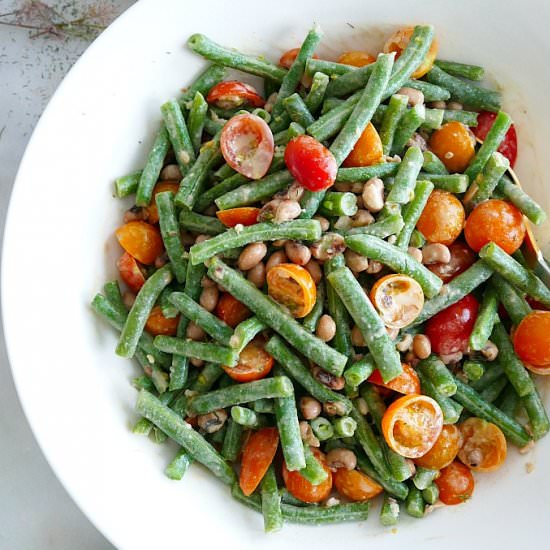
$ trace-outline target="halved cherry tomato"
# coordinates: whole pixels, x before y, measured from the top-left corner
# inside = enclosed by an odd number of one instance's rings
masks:
[[[310,273],[304,268],[298,265],[291,263],[282,263],[271,268],[267,273],[268,294],[276,301],[288,308],[293,316],[299,318],[305,317],[311,310],[315,304],[317,292],[315,283]]]
[[[130,221],[116,230],[116,236],[123,249],[129,254],[145,265],[149,265],[154,263],[155,259],[162,254],[164,248],[161,236],[159,230],[150,224],[143,221]]]
[[[368,381],[375,385],[390,389],[402,394],[419,394],[421,390],[420,382],[417,373],[411,366],[406,363],[402,363],[403,372],[395,378],[389,382],[384,383],[379,370],[377,368],[368,379]]]
[[[347,51],[340,55],[337,61],[338,63],[345,64],[357,67],[361,67],[372,63],[376,61],[376,58],[368,53],[363,51]]]
[[[156,184],[153,190],[151,203],[147,208],[148,215],[147,217],[147,221],[152,224],[158,223],[159,219],[157,207],[155,198],[158,193],[168,191],[172,191],[175,195],[179,189],[179,182],[175,181],[165,180],[167,181],[162,181]]]
[[[436,353],[446,355],[466,351],[471,333],[477,317],[479,306],[479,302],[471,293],[460,300],[429,319],[426,325],[425,332],[430,340],[432,350]]]
[[[215,310],[216,316],[222,320],[232,328],[235,328],[238,324],[251,316],[252,312],[242,303],[228,293],[222,293],[219,299]]]
[[[274,362],[273,357],[266,352],[264,348],[264,343],[262,339],[256,338],[246,346],[240,354],[238,364],[234,367],[222,367],[229,376],[234,380],[238,382],[247,382],[262,379],[271,371]]]
[[[490,472],[499,469],[505,461],[507,453],[507,443],[504,435],[500,428],[494,424],[486,421],[480,418],[472,417],[466,420],[459,425],[459,429],[462,437],[462,444],[458,456],[461,461],[472,470],[482,472]]]
[[[438,263],[427,265],[427,268],[441,278],[444,283],[447,283],[471,266],[476,261],[476,255],[463,241],[457,240],[448,247],[450,252],[451,258],[448,263]]]
[[[287,489],[295,498],[307,503],[317,503],[325,499],[329,496],[332,489],[332,473],[326,464],[325,457],[322,452],[315,448],[310,448],[321,464],[328,475],[327,479],[318,485],[313,485],[308,481],[297,471],[289,471],[286,466],[286,462],[283,462],[282,473],[284,482]]]
[[[352,501],[365,501],[374,498],[384,490],[379,484],[363,473],[357,470],[348,470],[345,468],[339,468],[333,474],[333,482],[336,489],[340,495]]]
[[[526,363],[535,367],[545,367],[544,372],[550,374],[550,341],[550,311],[533,311],[523,318],[517,327],[513,337],[514,349],[519,358]]]
[[[274,153],[274,139],[270,128],[263,119],[255,115],[246,113],[234,116],[226,123],[222,130],[220,142],[222,155],[231,168],[251,179],[259,179],[266,174],[271,164]]]
[[[246,104],[250,104],[254,107],[264,107],[265,101],[258,93],[255,88],[245,83],[238,81],[225,81],[217,84],[210,89],[206,99],[208,103],[212,103],[223,109],[234,109]]]
[[[474,490],[475,482],[471,470],[458,461],[454,461],[449,465],[441,470],[439,477],[434,480],[439,490],[439,497],[442,502],[447,505],[453,505],[460,504],[471,498]]]
[[[432,192],[420,217],[417,223],[417,228],[427,240],[432,243],[438,243],[449,245],[455,241],[462,231],[464,225],[465,213],[463,205],[455,195],[446,191],[437,189]]]
[[[257,223],[260,209],[255,207],[239,207],[225,210],[217,211],[216,215],[223,224],[228,227],[233,227],[239,224],[244,226],[248,226]]]
[[[475,139],[471,134],[467,127],[461,123],[456,121],[452,121],[443,125],[430,136],[429,147],[438,157],[450,172],[463,172],[469,164],[475,153]]]
[[[399,398],[390,405],[383,416],[381,424],[382,432],[387,443],[396,453],[408,458],[418,458],[427,453],[433,446],[441,433],[443,425],[443,417],[441,409],[437,402],[431,398],[423,395],[411,394]]]
[[[301,48],[293,48],[283,53],[283,54],[279,60],[279,65],[285,68],[289,69],[294,62]],[[312,54],[314,59],[318,59],[318,56],[316,54]]]
[[[424,455],[416,459],[415,462],[417,465],[428,469],[439,470],[449,465],[456,457],[460,448],[460,442],[461,438],[459,430],[456,425],[449,424],[444,425],[440,435],[431,449]]]
[[[384,154],[381,139],[373,124],[369,122],[367,126],[355,144],[353,149],[343,163],[343,166],[348,167],[368,166],[382,162]]]
[[[413,33],[414,27],[406,27],[396,31],[386,42],[383,49],[384,53],[396,52],[396,59],[400,56],[402,52],[407,46]],[[434,37],[430,47],[423,61],[412,75],[412,78],[420,78],[426,74],[432,67],[438,52],[438,43],[435,37]]]
[[[167,335],[172,336],[176,334],[179,321],[179,316],[172,318],[166,318],[163,314],[160,306],[155,306],[152,310],[147,320],[145,328],[148,332],[154,336],[159,335]]]
[[[145,276],[137,261],[131,255],[126,252],[117,260],[117,267],[122,279],[130,289],[135,293],[139,291],[145,282]]]
[[[244,494],[248,496],[253,493],[264,476],[267,470],[271,464],[276,453],[279,442],[279,434],[277,428],[273,427],[265,427],[251,434],[243,449],[239,482],[241,488]]]
[[[497,199],[491,199],[477,205],[467,218],[464,232],[467,243],[474,251],[478,252],[486,244],[493,241],[510,255],[521,246],[525,236],[526,229],[522,213],[513,205],[509,202]]]
[[[498,149],[499,152],[509,159],[511,168],[513,168],[515,164],[517,156],[517,136],[514,124],[512,124],[505,136]],[[472,130],[477,138],[484,141],[496,118],[496,113],[485,111],[481,111],[477,117],[477,126],[472,128]]]
[[[373,286],[370,293],[370,298],[380,315],[385,325],[392,328],[402,328],[407,326],[413,322],[419,315],[424,305],[424,295],[421,287],[418,282],[406,275],[394,274],[390,274],[379,279]]]
[[[285,162],[288,169],[292,175],[302,186],[311,191],[320,191],[328,188],[333,185],[336,178],[337,168],[336,160],[330,151],[322,144],[310,136],[302,135],[291,140],[286,147],[284,155]]]

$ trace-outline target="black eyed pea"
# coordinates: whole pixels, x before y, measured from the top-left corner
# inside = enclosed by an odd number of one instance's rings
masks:
[[[243,250],[239,256],[237,264],[239,269],[242,271],[248,271],[261,262],[267,253],[267,246],[262,242],[248,244]]]
[[[343,389],[345,385],[345,379],[341,376],[336,376],[326,371],[319,366],[315,365],[312,369],[312,374],[315,379],[324,385],[333,390],[337,391]]]
[[[167,164],[161,171],[159,179],[160,181],[169,180],[174,180],[181,181],[182,175],[180,170],[177,164]]]
[[[334,319],[329,315],[325,314],[320,317],[316,329],[316,334],[318,338],[325,342],[328,342],[333,339],[336,333],[336,325]]]
[[[266,266],[266,273],[273,267],[282,263],[287,263],[288,259],[284,251],[280,250],[273,253],[271,255],[267,261]]]
[[[352,328],[351,335],[351,340],[353,345],[358,347],[362,347],[366,346],[366,343],[360,330],[358,326],[356,325]]]
[[[299,424],[302,441],[308,445],[315,447],[319,447],[320,445],[319,439],[315,436],[312,429],[310,425],[307,421],[300,421]]]
[[[362,193],[363,206],[371,212],[379,212],[384,206],[384,182],[379,178],[375,177],[368,180],[364,185]]]
[[[408,247],[408,254],[416,260],[417,262],[422,263],[423,260],[423,256],[422,251],[418,248],[412,247]]]
[[[350,249],[346,249],[344,255],[346,263],[349,268],[356,273],[359,273],[367,270],[369,266],[369,260],[364,256],[355,252]]]
[[[207,235],[201,234],[199,234],[195,239],[195,244],[198,244],[205,241],[210,239],[211,237]]]
[[[354,227],[362,227],[367,226],[374,222],[375,219],[369,210],[361,209],[352,217],[351,225]]]
[[[206,334],[203,329],[191,321],[188,325],[186,331],[186,337],[190,339],[196,341],[200,341],[205,339]]]
[[[383,264],[377,261],[371,260],[369,263],[368,269],[365,271],[369,274],[376,274],[381,272],[383,268]]]
[[[416,334],[413,339],[412,350],[415,356],[421,359],[425,359],[431,355],[431,343],[429,339],[426,335],[422,334]]]
[[[315,259],[311,259],[304,267],[310,274],[315,284],[318,285],[321,281],[323,276],[321,268]]]
[[[357,459],[355,454],[352,450],[344,448],[336,448],[329,451],[326,456],[326,462],[328,467],[333,471],[335,471],[340,468],[344,468],[347,470],[354,470],[357,464]]]
[[[248,271],[247,277],[249,281],[253,283],[257,288],[261,288],[264,286],[266,278],[266,268],[263,262],[259,262],[258,264]]]
[[[214,433],[221,429],[225,423],[227,419],[227,412],[223,409],[218,409],[218,410],[202,415],[197,416],[197,422],[200,428],[206,433]]]
[[[494,361],[498,355],[499,351],[497,346],[492,342],[489,339],[486,344],[480,352],[484,357],[487,361]]]
[[[425,265],[429,265],[439,263],[446,264],[450,262],[451,258],[451,254],[449,249],[446,245],[439,243],[432,243],[425,245],[422,249],[422,261]]]
[[[322,408],[320,402],[312,397],[308,396],[303,396],[300,400],[299,404],[301,413],[304,419],[309,420],[315,419],[321,414]]]
[[[327,232],[330,226],[330,222],[326,218],[322,216],[317,215],[312,218],[316,220],[320,223],[320,224],[322,232]]]
[[[301,213],[301,207],[298,201],[290,199],[280,200],[276,208],[275,213],[273,220],[276,223],[280,223],[285,221],[289,221],[299,217]]]
[[[288,240],[285,244],[285,252],[289,260],[293,263],[302,266],[306,265],[310,261],[311,257],[311,252],[308,247],[301,243],[292,240]]]
[[[210,287],[203,288],[199,300],[200,305],[208,311],[211,312],[215,309],[219,299],[219,291],[217,286],[208,286]]]
[[[408,104],[411,106],[419,105],[424,103],[424,95],[422,91],[413,88],[407,87],[402,87],[397,93],[397,94],[406,96],[408,99]]]

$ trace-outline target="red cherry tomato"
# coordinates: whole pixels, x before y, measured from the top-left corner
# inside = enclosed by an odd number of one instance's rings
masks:
[[[433,352],[440,354],[449,354],[466,351],[470,335],[477,317],[479,307],[479,303],[473,295],[469,294],[456,303],[445,309],[427,321],[425,333],[430,340]]]
[[[462,503],[469,499],[473,493],[475,484],[473,476],[469,468],[457,460],[441,470],[440,475],[435,481],[440,493],[439,496],[441,501],[447,505],[454,505]]]
[[[337,168],[336,160],[330,151],[322,144],[310,136],[302,135],[291,140],[286,147],[284,157],[286,165],[291,174],[302,186],[311,191],[321,191],[326,189],[333,185],[336,178]]]
[[[274,152],[274,141],[272,132],[266,122],[258,116],[246,113],[232,117],[225,125],[222,131],[220,140],[222,154],[227,163],[236,171],[252,179],[259,179],[265,175],[271,164]]]
[[[261,209],[254,207],[238,207],[225,210],[217,211],[216,215],[223,224],[228,227],[233,227],[239,224],[246,226],[252,225],[258,222],[258,217]]]
[[[131,290],[135,293],[139,291],[145,282],[145,276],[137,261],[129,254],[126,251],[119,259],[117,262],[117,267],[122,279]]]
[[[384,383],[380,372],[377,368],[368,379],[370,383],[390,389],[402,394],[419,394],[421,390],[420,382],[417,373],[411,366],[406,363],[402,363],[403,371],[402,373],[388,383]]]
[[[438,263],[427,265],[426,267],[442,279],[444,283],[447,283],[471,266],[476,261],[476,254],[462,241],[456,241],[449,246],[449,249],[451,256],[450,262],[446,263]]]
[[[550,361],[550,311],[532,311],[521,320],[514,333],[513,340],[515,351],[521,360],[535,367],[544,367],[543,371],[545,374],[550,372],[548,368]]]
[[[225,81],[217,84],[211,88],[206,98],[208,103],[212,103],[223,109],[230,109],[237,108],[245,104],[249,104],[255,107],[263,107],[265,103],[264,99],[259,95],[255,88],[245,83],[237,81]]]
[[[216,316],[226,323],[232,328],[234,328],[240,323],[252,315],[252,312],[242,303],[228,293],[223,293],[218,301],[215,311]]]
[[[517,136],[514,124],[512,124],[505,137],[498,149],[499,152],[509,159],[511,168],[513,168],[515,164],[517,156]],[[481,140],[485,140],[488,133],[493,124],[496,117],[496,113],[485,111],[481,111],[478,115],[477,119],[478,125],[472,128],[475,136]]]
[[[277,428],[273,427],[267,427],[253,433],[249,438],[243,449],[239,482],[241,488],[244,494],[248,496],[253,493],[259,484],[273,460],[279,443],[279,434]]]
[[[284,52],[279,61],[279,65],[285,68],[289,69],[295,60],[301,48],[297,47]],[[317,55],[313,54],[313,59],[319,59]]]
[[[234,380],[238,382],[248,382],[258,380],[264,378],[271,371],[274,362],[273,357],[266,352],[264,348],[264,343],[261,338],[256,338],[245,347],[240,354],[239,359],[239,363],[234,367],[230,367],[222,366],[226,373]]]

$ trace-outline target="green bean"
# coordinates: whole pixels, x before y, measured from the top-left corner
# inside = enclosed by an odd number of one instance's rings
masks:
[[[419,370],[431,381],[437,392],[446,397],[452,397],[456,392],[456,385],[453,376],[443,362],[437,357],[437,356],[433,355],[425,359],[424,359],[418,364],[417,369]]]
[[[222,130],[227,120],[218,117],[211,111],[209,111],[209,114],[205,120],[204,127],[204,131],[208,134],[213,137],[220,131]]]
[[[412,88],[422,92],[424,96],[424,102],[443,101],[447,101],[450,97],[450,92],[444,88],[431,83],[420,80],[414,79],[410,79],[405,82],[404,86],[408,88]]]
[[[507,377],[502,376],[490,384],[480,392],[481,399],[488,403],[492,403],[496,401],[499,397],[508,383]]]
[[[442,280],[418,262],[407,253],[381,239],[368,235],[348,235],[345,240],[347,246],[356,252],[369,258],[380,262],[388,266],[396,272],[405,274],[416,280],[420,285],[428,298],[435,296],[434,301],[438,298],[437,294],[440,290],[442,285]]]
[[[305,461],[306,465],[299,472],[301,476],[314,486],[323,483],[328,478],[328,474],[313,453],[309,445],[305,443],[303,443]]]
[[[166,127],[163,125],[157,133],[140,178],[136,192],[136,205],[145,207],[150,205],[152,196],[153,189],[157,181],[163,165],[164,159],[170,147],[170,143]]]
[[[305,128],[299,124],[295,122],[291,122],[288,128],[279,132],[274,135],[274,142],[276,146],[286,146],[288,143],[290,141],[297,136],[305,134]]]
[[[483,80],[485,72],[483,67],[451,61],[436,60],[435,65],[453,76],[464,78],[475,81]]]
[[[168,375],[155,364],[150,362],[149,357],[142,350],[138,348],[135,354],[135,358],[146,373],[150,373],[151,380],[156,390],[160,394],[164,394],[168,388]]]
[[[477,381],[482,377],[485,372],[485,365],[482,361],[474,360],[465,360],[462,366],[462,369],[464,373],[470,381]]]
[[[380,216],[377,221],[366,226],[352,228],[346,232],[346,236],[359,235],[369,235],[376,238],[383,239],[391,235],[398,235],[404,226],[404,222],[400,212],[399,205],[393,204],[386,204],[384,217]],[[390,207],[397,207],[393,212]]]
[[[502,412],[506,415],[512,418],[515,418],[520,404],[520,399],[512,386],[508,384],[500,398],[499,407]]]
[[[443,110],[443,122],[457,121],[469,127],[476,127],[478,124],[478,113],[473,111],[455,110]]]
[[[327,276],[330,284],[336,291],[351,316],[359,328],[364,339],[384,381],[388,382],[400,374],[402,369],[399,355],[392,340],[389,336],[382,321],[371,302],[366,296],[358,281],[347,267],[341,267]]]
[[[268,125],[271,120],[271,115],[269,112],[262,108],[255,108],[252,112],[252,114],[256,115],[267,123],[268,123]]]
[[[217,363],[208,363],[203,367],[202,367],[198,376],[194,382],[190,386],[190,390],[197,393],[205,393],[211,390],[211,389],[224,373],[223,369]]]
[[[435,109],[426,109],[425,114],[425,119],[422,125],[421,124],[421,129],[432,130],[438,129],[442,126],[444,118],[445,110]]]
[[[305,74],[310,77],[319,72],[326,75],[332,79],[338,76],[354,71],[356,67],[349,65],[314,58],[310,58],[306,64]]]
[[[483,261],[477,261],[472,266],[449,282],[436,296],[425,302],[421,312],[412,325],[413,326],[419,325],[444,309],[457,302],[488,279],[492,275],[493,271],[490,266]]]
[[[270,399],[261,399],[257,400],[251,404],[253,410],[258,413],[265,413],[274,414],[275,412],[274,400]]]
[[[365,521],[368,517],[370,506],[370,501],[341,504],[328,507],[320,506],[294,506],[287,504],[282,504],[281,506],[284,519],[292,523],[310,524],[313,525],[338,523],[354,521]]]
[[[469,202],[473,208],[478,204],[490,198],[499,181],[510,165],[509,161],[505,156],[498,152],[494,152],[490,157],[472,184],[474,193]]]
[[[410,139],[412,138],[414,134],[425,121],[425,114],[426,110],[423,104],[418,104],[405,112],[399,120],[396,128],[390,152],[393,155],[402,153]]]
[[[237,458],[240,452],[242,444],[243,427],[237,423],[230,417],[227,422],[227,427],[221,451],[221,455],[229,462],[234,462]]]
[[[399,163],[389,162],[385,162],[383,163],[377,164],[365,167],[341,168],[338,171],[336,180],[339,182],[349,182],[366,181],[374,177],[378,177],[383,178],[383,177],[395,175],[399,167]]]
[[[438,486],[434,482],[422,491],[422,496],[424,500],[427,504],[432,505],[438,501],[439,497],[439,490]]]
[[[424,172],[420,172],[418,178],[427,180],[432,182],[435,188],[451,192],[456,194],[465,192],[468,187],[469,181],[468,177],[463,174],[432,174]]]
[[[277,481],[273,465],[271,465],[265,474],[261,482],[261,504],[264,521],[264,529],[266,533],[278,531],[283,527],[283,518],[281,510],[281,497],[277,485]]]
[[[412,480],[415,487],[421,491],[422,491],[432,485],[434,480],[438,476],[439,472],[438,470],[429,469],[418,466],[416,466],[416,472]]]
[[[320,416],[310,421],[311,428],[315,436],[321,441],[325,441],[333,438],[334,434],[334,428],[332,423],[327,419]]]
[[[409,246],[417,248],[421,248],[426,242],[426,240],[422,233],[416,229],[414,229],[411,235],[411,240],[410,238]]]
[[[523,295],[518,292],[514,286],[498,274],[494,274],[491,278],[490,282],[490,286],[498,296],[499,301],[504,307],[514,325],[518,325],[525,316],[531,312],[531,308],[529,304],[525,299]]]
[[[408,515],[415,518],[423,518],[425,514],[425,503],[422,497],[422,493],[416,486],[411,486],[405,503],[405,510]]]
[[[105,296],[112,306],[116,309],[117,313],[121,317],[126,317],[128,312],[124,304],[121,293],[118,281],[114,280],[106,283],[103,287],[103,289]]]
[[[315,120],[304,101],[298,93],[294,93],[282,101],[283,105],[288,115],[292,121],[304,127],[311,125]]]
[[[132,384],[135,388],[139,390],[141,389],[145,389],[151,392],[153,392],[154,388],[153,382],[151,380],[149,376],[143,375],[144,376],[137,377],[132,380]]]
[[[380,429],[382,418],[386,410],[386,406],[382,398],[373,384],[367,382],[361,386],[361,392],[360,390],[361,397],[365,400],[368,411],[378,429]]]
[[[171,319],[175,318],[179,315],[178,311],[169,300],[169,297],[175,289],[169,287],[165,287],[159,296],[158,303],[161,309],[163,316]]]
[[[386,492],[394,496],[400,500],[405,500],[408,494],[409,490],[408,486],[404,483],[398,482],[392,478],[385,479],[380,476],[369,459],[365,456],[359,453],[356,453],[357,459],[357,465],[359,469],[382,486]]]
[[[237,423],[244,427],[251,428],[257,428],[263,425],[263,417],[258,414],[254,411],[248,408],[240,406],[232,406],[231,409],[231,418]]]
[[[225,366],[232,367],[236,365],[238,361],[238,354],[233,350],[227,347],[212,343],[197,342],[188,339],[184,340],[178,338],[167,336],[157,336],[154,341],[154,345],[159,349],[166,352],[184,356],[190,358],[194,358],[225,365]]]
[[[542,224],[547,218],[546,213],[542,207],[537,203],[517,185],[512,182],[508,177],[504,176],[498,184],[496,189],[499,191],[525,215],[530,221],[537,225]]]
[[[411,236],[428,200],[429,197],[434,188],[433,183],[426,180],[418,180],[414,189],[414,198],[403,208],[403,219],[404,225],[397,237],[395,245],[402,250],[406,251],[409,247]]]
[[[536,441],[540,439],[550,431],[550,422],[544,404],[535,385],[534,391],[520,399],[529,419],[529,423],[533,437]]]
[[[142,174],[142,170],[138,170],[131,173],[116,179],[114,185],[115,189],[115,193],[118,198],[123,198],[132,194],[136,193]]]
[[[485,364],[485,373],[476,381],[474,381],[470,384],[472,388],[479,392],[481,391],[503,375],[504,372],[500,364],[495,362]]]
[[[424,161],[422,167],[425,172],[429,174],[438,175],[448,175],[448,170],[440,159],[432,152],[428,150],[423,152]]]
[[[394,183],[387,197],[387,202],[393,203],[404,204],[409,203],[414,192],[415,183],[423,163],[423,157],[422,153],[418,147],[410,147],[406,152],[396,174]]]
[[[351,437],[354,435],[357,425],[356,421],[352,418],[348,416],[344,416],[336,419],[332,421],[334,433],[337,437]]]
[[[220,65],[214,64],[207,67],[189,87],[187,88],[179,99],[181,105],[186,108],[186,103],[193,100],[197,92],[201,93],[204,97],[207,95],[211,88],[220,82],[225,78],[227,72],[226,68]]]
[[[268,327],[256,317],[252,317],[247,319],[236,326],[232,335],[229,340],[229,346],[235,350],[236,352],[240,354],[247,344],[253,340],[256,335],[266,329]]]
[[[184,175],[188,172],[195,159],[195,150],[179,103],[174,98],[161,106],[161,112],[168,134],[180,172]]]
[[[497,294],[494,288],[490,286],[485,290],[483,297],[475,323],[471,333],[469,341],[470,347],[474,350],[482,350],[488,342],[495,323],[498,319],[497,313],[498,305],[498,299]]]
[[[139,435],[149,436],[154,426],[148,419],[142,417],[136,422],[132,428],[132,433]]]
[[[165,475],[169,478],[173,480],[181,480],[185,474],[192,462],[192,459],[188,453],[185,449],[181,448],[170,463],[166,466],[165,471]]]
[[[357,202],[357,198],[355,194],[348,192],[327,192],[324,197],[319,210],[320,213],[325,216],[352,216],[356,214],[358,209]]]
[[[310,332],[314,333],[320,318],[322,315],[324,310],[325,294],[326,294],[324,282],[322,280],[317,287],[316,301],[314,306],[310,312],[303,319],[302,326]]]
[[[228,267],[218,258],[213,258],[208,272],[211,279],[219,283],[256,314],[259,319],[280,334],[292,345],[316,364],[337,376],[341,375],[347,361],[346,357],[331,348],[326,344],[303,328],[299,323],[253,285],[234,270]]]
[[[151,438],[155,443],[160,444],[164,443],[167,440],[168,436],[161,430],[155,426],[153,426],[152,435],[151,433]]]
[[[213,172],[212,176],[215,180],[219,181],[224,180],[233,176],[238,173],[228,164],[224,163],[214,172]]]
[[[188,210],[181,210],[179,218],[179,224],[183,229],[200,234],[211,235],[217,235],[224,232],[227,228],[215,217],[202,215]]]
[[[447,73],[436,65],[427,73],[426,78],[428,82],[438,85],[446,89],[450,92],[453,99],[469,106],[479,109],[496,112],[500,108],[501,100],[501,94],[498,92],[479,87],[468,83]]]
[[[384,493],[384,499],[383,504],[381,508],[380,515],[380,522],[383,526],[388,527],[396,525],[398,522],[400,509],[398,501],[392,497]]]
[[[438,392],[431,380],[420,371],[417,372],[421,383],[422,393],[434,399],[439,405],[442,411],[444,424],[454,424],[458,421],[463,409],[462,406],[457,403],[450,398],[447,397]]]
[[[343,375],[347,384],[354,388],[358,388],[372,374],[376,367],[371,355],[369,354],[352,364],[347,368],[345,370]]]
[[[407,108],[408,100],[407,96],[395,94],[390,98],[388,106],[384,114],[379,134],[381,139],[384,154],[389,155],[391,150],[395,133],[400,119]]]
[[[328,87],[329,80],[328,76],[321,72],[317,72],[313,75],[311,87],[304,101],[310,113],[313,115],[317,114],[325,96],[327,85]]]
[[[338,78],[334,78],[335,74],[328,74],[332,79],[327,87],[326,94],[327,97],[342,97],[363,88],[367,85],[374,68],[374,63],[357,68],[341,64],[334,64],[330,67],[325,68],[329,70],[336,68],[339,73]],[[335,65],[342,65],[342,67],[335,67]]]

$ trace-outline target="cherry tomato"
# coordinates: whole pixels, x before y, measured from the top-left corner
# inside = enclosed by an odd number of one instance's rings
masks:
[[[368,53],[363,51],[348,51],[341,54],[336,62],[343,64],[350,65],[357,67],[361,67],[372,63],[376,61],[376,58]]]
[[[222,320],[233,329],[240,323],[251,316],[252,312],[248,308],[229,293],[223,293],[219,299],[215,310],[216,316]]]
[[[247,382],[262,379],[271,371],[274,361],[271,355],[266,352],[264,348],[264,343],[262,339],[257,338],[247,345],[240,354],[238,364],[234,367],[223,367],[226,373],[234,380],[238,382]]]
[[[517,136],[514,124],[512,124],[505,136],[505,137],[498,149],[499,152],[509,159],[511,168],[513,168],[515,164],[517,156]],[[475,135],[480,140],[484,141],[496,118],[496,113],[486,111],[482,111],[478,113],[477,122],[477,126],[472,128]]]
[[[477,317],[479,306],[479,302],[471,293],[460,300],[437,314],[428,320],[426,324],[425,333],[430,340],[432,349],[435,353],[447,355],[453,353],[466,351],[471,333]]]
[[[486,243],[494,242],[510,255],[521,246],[525,236],[526,229],[522,214],[512,203],[497,199],[491,199],[478,204],[467,218],[464,232],[467,243],[477,253]]]
[[[291,140],[286,147],[284,157],[286,165],[291,174],[302,186],[311,191],[319,191],[324,190],[333,185],[336,177],[337,169],[336,160],[330,151],[323,145],[311,136],[301,135]]]
[[[301,48],[294,48],[284,52],[279,61],[279,65],[285,68],[289,69],[294,62]],[[315,53],[313,56],[314,59],[318,59],[318,57]]]
[[[407,326],[413,322],[420,313],[424,304],[424,295],[422,289],[417,281],[406,275],[395,274],[391,274],[383,277],[376,282],[373,286],[370,293],[370,298],[380,315],[385,325],[392,328],[402,328]]]
[[[507,454],[507,445],[505,437],[500,428],[494,424],[486,421],[480,418],[470,417],[459,425],[460,432],[462,437],[462,444],[458,456],[461,461],[472,470],[482,472],[489,472],[494,471],[500,468],[504,462]]]
[[[123,249],[129,254],[145,265],[149,265],[153,263],[157,257],[161,255],[164,249],[162,239],[159,230],[155,227],[143,221],[130,221],[116,230],[116,236]]]
[[[157,194],[161,192],[170,191],[176,194],[179,189],[179,182],[175,181],[166,180],[156,184],[153,190],[151,203],[147,208],[148,213],[147,220],[149,223],[154,224],[158,223],[159,219],[157,207],[155,198]]]
[[[357,470],[348,470],[345,468],[339,468],[333,474],[333,481],[336,489],[340,495],[352,501],[365,501],[373,498],[382,492],[383,488],[373,480],[363,473]]]
[[[225,81],[217,84],[210,89],[206,99],[208,103],[212,103],[223,109],[234,109],[246,104],[252,105],[254,107],[263,107],[265,103],[264,99],[259,95],[255,88],[245,83],[238,81]]]
[[[368,379],[370,383],[390,389],[402,394],[419,394],[421,390],[420,382],[417,373],[411,366],[406,363],[402,363],[403,372],[395,378],[384,384],[381,374],[377,368]]]
[[[384,156],[382,143],[379,135],[373,124],[369,122],[367,126],[355,144],[353,149],[343,163],[343,166],[348,167],[368,166],[382,162]]]
[[[475,153],[475,140],[466,126],[456,121],[452,121],[445,124],[439,129],[433,132],[430,138],[429,145],[430,149],[436,154],[450,172],[462,172],[467,168]]]
[[[255,207],[239,207],[225,210],[217,211],[216,215],[223,224],[228,227],[233,227],[239,224],[244,226],[248,226],[257,223],[260,209]]]
[[[267,273],[268,294],[276,301],[288,308],[293,316],[299,318],[305,317],[311,310],[315,303],[317,293],[315,283],[310,273],[304,267],[291,263],[282,263],[271,268]]]
[[[415,463],[419,466],[429,469],[439,470],[449,465],[456,457],[459,451],[461,438],[459,430],[455,425],[449,424],[444,425],[440,435],[431,449],[424,455],[416,459]]]
[[[386,42],[383,49],[384,53],[396,52],[396,59],[399,57],[408,44],[413,33],[414,27],[407,27],[397,30]],[[418,79],[425,75],[432,67],[438,52],[438,43],[435,37],[434,37],[430,47],[423,61],[413,74],[411,78]]]
[[[439,491],[439,497],[442,502],[447,505],[453,505],[460,504],[471,498],[473,493],[475,484],[473,476],[469,468],[468,468],[458,461],[454,461],[449,465],[441,470],[440,475],[435,481]]]
[[[260,179],[266,174],[271,164],[274,153],[274,145],[273,134],[265,121],[256,115],[246,113],[234,116],[223,126],[220,143],[222,155],[231,168],[251,179]]]
[[[243,449],[239,482],[241,488],[244,494],[248,496],[254,492],[271,464],[276,453],[279,442],[279,434],[277,428],[273,427],[265,427],[251,434]]]
[[[399,398],[390,405],[383,416],[381,424],[382,432],[387,443],[396,453],[408,458],[418,458],[427,453],[433,446],[441,433],[443,425],[443,415],[438,403],[431,398],[423,395],[411,394]]]
[[[549,366],[550,362],[550,311],[532,311],[522,319],[516,329],[513,338],[514,348],[516,353],[521,360],[535,367],[542,367]],[[550,368],[548,372],[550,375]]]
[[[462,231],[464,225],[465,213],[463,205],[455,195],[446,191],[437,189],[432,192],[420,217],[417,223],[417,228],[429,242],[450,245],[455,241]]]
[[[328,475],[327,479],[318,485],[313,485],[308,481],[297,471],[289,471],[283,461],[282,473],[284,482],[287,489],[295,498],[307,503],[317,503],[325,499],[329,496],[332,489],[332,473],[326,464],[324,454],[316,448],[310,448],[315,456],[321,463]]]
[[[159,335],[167,335],[172,336],[176,334],[179,321],[179,316],[172,318],[166,318],[163,314],[160,306],[155,306],[152,310],[147,320],[145,328],[148,332],[154,336]]]
[[[145,282],[145,276],[137,261],[131,255],[126,252],[117,260],[117,267],[122,279],[130,289],[135,293],[139,291]]]
[[[476,261],[476,255],[463,241],[457,240],[450,245],[449,248],[451,258],[449,263],[438,263],[427,265],[427,268],[441,278],[444,283],[447,283],[470,267]]]

